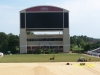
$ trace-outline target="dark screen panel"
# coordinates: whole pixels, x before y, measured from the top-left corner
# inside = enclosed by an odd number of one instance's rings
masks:
[[[68,13],[64,13],[64,28],[69,28],[69,14]]]
[[[57,13],[26,13],[26,28],[63,28],[63,13],[61,12]]]
[[[25,28],[25,13],[21,13],[20,16],[20,26],[21,28]]]

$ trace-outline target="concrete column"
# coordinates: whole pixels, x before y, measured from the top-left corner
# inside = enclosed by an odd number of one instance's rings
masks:
[[[58,45],[58,49],[59,51],[59,47]]]
[[[31,47],[31,51],[33,51],[32,46]]]
[[[27,42],[26,37],[27,39],[26,33],[26,29],[22,28],[24,29],[20,29],[20,53],[27,53]]]
[[[63,28],[63,52],[69,52],[70,50],[70,39],[69,32],[69,28]]]
[[[48,47],[50,48],[50,42]]]

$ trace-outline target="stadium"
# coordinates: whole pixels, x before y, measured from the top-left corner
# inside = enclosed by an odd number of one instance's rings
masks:
[[[31,7],[20,11],[20,53],[26,53],[30,51],[34,52],[36,50],[40,48],[44,50],[48,50],[46,49],[51,48],[55,50],[55,51],[59,51],[58,50],[62,52],[69,52],[70,50],[70,42],[69,25],[69,11],[65,9],[53,6],[34,6],[36,7]],[[40,31],[41,32],[47,32],[60,31],[63,33],[61,34],[49,34],[45,35],[45,34],[40,35],[34,34],[36,35],[27,35],[26,33],[30,31],[36,32]]]

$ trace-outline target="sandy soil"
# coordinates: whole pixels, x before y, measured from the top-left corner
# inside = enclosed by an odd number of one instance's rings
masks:
[[[90,62],[84,63],[87,65],[83,66],[80,66],[80,63],[76,62],[70,62],[69,61],[70,65],[66,65],[67,62],[51,62],[41,63],[43,62],[39,63],[39,62],[37,63],[0,63],[0,75],[100,75],[100,62]]]

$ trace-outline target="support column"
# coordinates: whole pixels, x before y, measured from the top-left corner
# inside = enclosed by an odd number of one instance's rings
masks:
[[[58,49],[59,51],[59,47],[58,45]]]
[[[31,47],[31,51],[33,51],[32,46]]]
[[[50,48],[50,41],[49,43],[49,50]]]
[[[69,28],[63,28],[63,52],[69,52],[70,50],[70,39],[69,32]]]
[[[26,29],[20,29],[20,53],[27,53],[27,42],[26,37],[27,39],[26,34]]]

